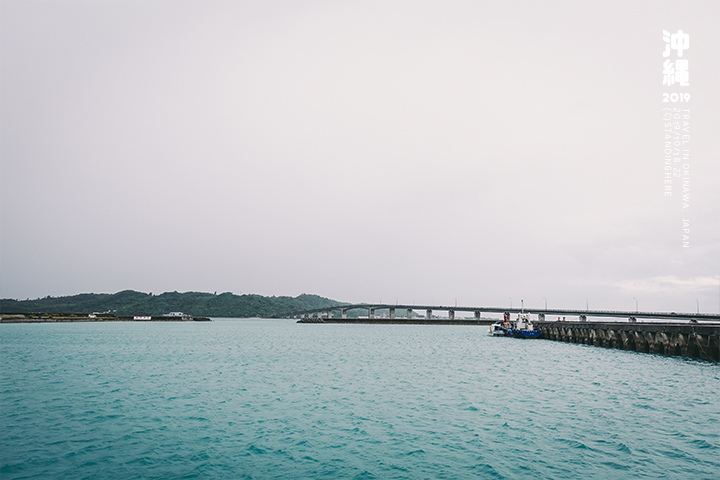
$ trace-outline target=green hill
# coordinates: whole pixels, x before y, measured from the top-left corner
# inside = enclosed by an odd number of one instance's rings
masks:
[[[160,295],[148,294],[131,290],[127,290],[112,294],[98,294],[90,293],[61,297],[48,297],[31,300],[22,300],[4,299],[0,300],[0,313],[9,314],[49,313],[68,314],[87,314],[95,312],[108,312],[117,315],[159,315],[171,312],[183,312],[190,315],[224,317],[268,317],[279,313],[341,305],[341,302],[315,295],[302,294],[296,297],[280,296],[267,297],[253,294],[236,295],[231,293],[216,294],[197,292],[167,292]]]

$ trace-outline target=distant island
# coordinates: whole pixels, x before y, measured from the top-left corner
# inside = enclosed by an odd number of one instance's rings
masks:
[[[0,314],[34,314],[41,313],[86,315],[107,313],[119,316],[136,315],[163,315],[173,312],[182,312],[188,315],[212,317],[270,317],[277,314],[294,311],[337,306],[343,303],[331,299],[309,294],[302,294],[296,297],[282,296],[266,296],[251,294],[236,295],[232,293],[168,292],[157,295],[130,290],[126,290],[113,294],[86,293],[72,296],[39,298],[30,300],[0,299]]]

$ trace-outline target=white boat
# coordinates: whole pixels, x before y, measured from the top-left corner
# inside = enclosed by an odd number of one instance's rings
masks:
[[[506,336],[507,329],[512,328],[509,322],[510,314],[507,312],[505,312],[502,321],[498,321],[490,325],[490,329],[489,333],[494,336]]]
[[[494,336],[505,336],[505,330],[502,323],[498,321],[490,325],[490,331],[489,333]]]

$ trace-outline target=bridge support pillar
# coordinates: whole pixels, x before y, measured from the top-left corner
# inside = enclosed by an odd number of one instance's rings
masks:
[[[455,314],[455,310],[452,310],[452,309],[448,311],[448,316],[449,320],[454,320]]]
[[[373,308],[368,308],[368,318],[372,319],[375,318],[375,309]]]
[[[347,309],[341,309],[341,318],[343,319],[347,319]]]
[[[407,309],[406,314],[407,321],[412,319],[412,309]]]
[[[474,313],[474,318],[477,322],[478,321],[481,319],[481,311],[479,310],[475,310]]]
[[[390,308],[389,311],[389,315],[390,319],[395,319],[395,308]]]
[[[432,309],[426,309],[426,319],[428,319],[428,320],[432,318]]]

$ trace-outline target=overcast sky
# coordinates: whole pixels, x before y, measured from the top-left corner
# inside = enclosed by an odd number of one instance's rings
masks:
[[[431,304],[532,306],[631,309],[654,310],[719,312],[720,299],[720,2],[604,1],[331,2],[93,1],[1,1],[0,295],[8,299],[132,289],[146,292],[197,291],[292,295],[313,293],[344,301]],[[683,211],[681,178],[673,179],[671,197],[664,196],[664,111],[664,107],[690,108],[689,206]],[[677,49],[664,59],[663,30],[688,33],[689,86],[663,86],[663,61],[679,59]],[[663,93],[690,93],[690,103],[663,103]],[[683,247],[683,217],[689,221],[689,247]]]

